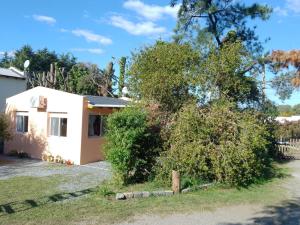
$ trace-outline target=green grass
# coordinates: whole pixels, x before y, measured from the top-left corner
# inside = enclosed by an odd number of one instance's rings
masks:
[[[78,192],[65,193],[58,190],[58,185],[67,181],[66,177],[59,175],[39,178],[35,177],[17,177],[6,180],[0,180],[0,220],[0,224],[74,224],[86,221],[90,224],[92,220],[96,224],[108,224],[114,222],[123,221],[137,214],[152,213],[166,214],[175,211],[184,213],[202,210],[211,210],[217,207],[228,205],[243,204],[271,204],[284,199],[284,191],[280,186],[285,178],[277,178],[248,187],[239,189],[233,188],[227,188],[223,186],[217,185],[206,190],[201,190],[191,193],[178,195],[171,197],[153,197],[142,199],[134,199],[123,201],[116,201],[113,196],[106,197],[101,194],[100,188]],[[155,190],[161,188],[154,183],[145,183],[116,189],[111,191]],[[8,207],[9,205],[14,212],[10,212]],[[107,189],[110,190],[111,186],[107,184]]]

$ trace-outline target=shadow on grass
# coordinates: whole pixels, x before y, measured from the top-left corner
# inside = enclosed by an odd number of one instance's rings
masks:
[[[49,204],[66,200],[69,200],[77,198],[91,193],[96,192],[97,188],[88,188],[90,189],[79,190],[81,191],[72,192],[60,193],[40,198],[35,200],[31,199],[27,199],[23,201],[9,202],[11,203],[1,204],[0,207],[0,217],[16,213],[21,212],[46,205]]]
[[[262,211],[258,213],[262,214],[262,216],[260,216],[254,217],[248,220],[248,222],[242,223],[223,223],[223,225],[248,225],[252,224],[263,225],[299,225],[300,223],[300,198],[295,198],[297,199],[286,200],[277,205],[272,206],[268,206]]]

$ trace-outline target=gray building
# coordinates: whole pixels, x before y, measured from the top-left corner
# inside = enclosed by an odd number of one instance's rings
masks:
[[[26,79],[23,72],[13,67],[9,67],[11,68],[0,68],[0,113],[5,112],[6,102],[6,98],[7,98],[22,92],[26,90]]]

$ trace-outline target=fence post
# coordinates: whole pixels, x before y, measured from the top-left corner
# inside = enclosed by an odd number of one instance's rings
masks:
[[[180,191],[180,173],[178,171],[172,170],[172,189],[174,193],[179,193]]]

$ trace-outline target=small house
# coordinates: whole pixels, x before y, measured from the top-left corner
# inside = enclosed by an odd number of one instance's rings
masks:
[[[8,153],[11,151],[19,151],[26,152],[30,157],[41,159],[45,154],[71,161],[79,165],[97,161],[104,160],[103,149],[106,117],[114,111],[126,106],[128,102],[122,99],[98,96],[87,96],[79,95],[42,87],[36,87],[6,99],[6,114],[8,114],[12,122],[13,138],[5,143],[4,148],[4,153]]]

